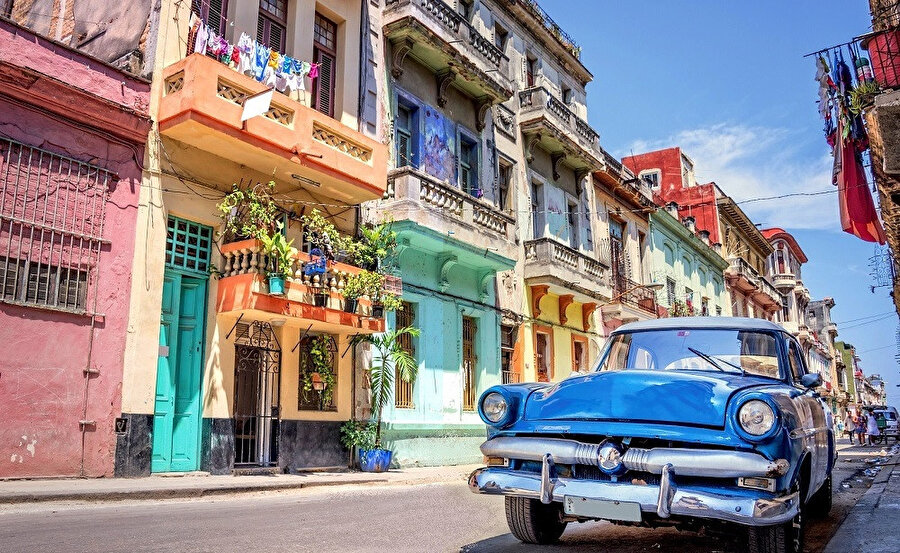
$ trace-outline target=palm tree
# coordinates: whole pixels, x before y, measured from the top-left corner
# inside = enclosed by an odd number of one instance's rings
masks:
[[[372,399],[372,409],[375,416],[376,427],[375,448],[381,448],[381,435],[382,413],[384,407],[389,404],[393,394],[395,373],[406,383],[414,382],[417,376],[418,365],[413,357],[403,348],[400,340],[402,336],[407,335],[414,337],[419,336],[420,330],[413,327],[406,327],[401,329],[391,330],[381,334],[363,335],[357,335],[353,340],[354,344],[367,343],[371,345],[375,351],[373,355],[373,363],[369,370]]]

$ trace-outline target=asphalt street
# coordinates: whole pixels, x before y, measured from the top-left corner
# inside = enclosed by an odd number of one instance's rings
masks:
[[[570,524],[560,545],[550,549],[523,545],[510,535],[506,525],[502,498],[470,494],[464,482],[439,484],[378,486],[345,486],[200,499],[94,503],[50,503],[0,506],[0,553],[137,552],[331,552],[510,552],[551,551],[558,553],[594,551],[636,552],[729,551],[735,548],[729,539],[667,529],[655,530],[617,526],[607,523]],[[876,448],[842,450],[835,475],[835,508],[828,519],[812,523],[808,530],[807,552],[821,551],[849,509],[867,489],[870,481],[858,472]]]

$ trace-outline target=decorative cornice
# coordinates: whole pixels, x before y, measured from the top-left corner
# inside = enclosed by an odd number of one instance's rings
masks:
[[[451,83],[455,80],[456,74],[452,68],[448,68],[435,74],[437,89],[437,102],[440,107],[445,107],[448,101],[447,92]]]
[[[567,294],[559,296],[559,316],[560,324],[564,325],[568,322],[567,310],[570,305],[575,302],[574,295]]]
[[[455,255],[450,255],[448,254],[438,257],[439,275],[439,285],[441,292],[446,292],[450,289],[449,273],[453,266],[455,266],[458,262],[458,257]]]
[[[399,79],[403,73],[403,64],[407,55],[413,50],[414,43],[408,36],[407,38],[400,40],[393,44],[394,53],[392,59],[392,63],[391,74],[395,79]]]
[[[566,152],[558,152],[551,154],[552,172],[554,181],[559,180],[560,176],[560,167],[561,163],[565,160],[566,156]]]
[[[549,285],[531,285],[532,302],[532,318],[537,318],[541,315],[540,300],[549,293]]]

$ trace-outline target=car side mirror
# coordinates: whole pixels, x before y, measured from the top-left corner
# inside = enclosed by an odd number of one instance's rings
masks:
[[[818,387],[822,385],[823,381],[821,375],[817,373],[809,373],[802,376],[801,381],[801,385],[805,388],[809,389],[813,389]]]

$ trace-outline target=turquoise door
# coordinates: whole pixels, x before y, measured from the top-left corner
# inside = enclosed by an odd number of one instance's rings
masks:
[[[160,340],[160,352],[158,360],[151,468],[152,472],[190,471],[199,469],[201,406],[200,398],[203,355],[204,323],[206,295],[206,279],[187,276],[167,269],[164,278]]]

